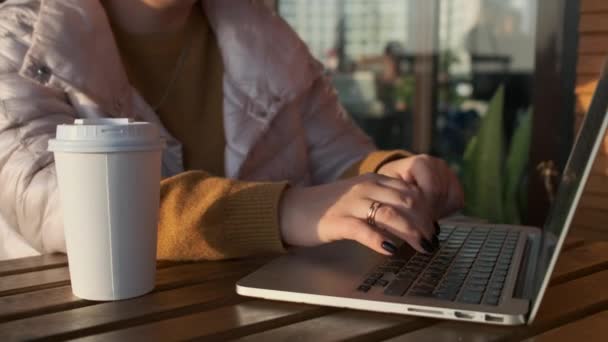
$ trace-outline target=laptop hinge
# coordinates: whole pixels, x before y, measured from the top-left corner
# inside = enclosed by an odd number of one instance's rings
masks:
[[[540,237],[533,234],[528,234],[525,244],[523,257],[522,257],[518,275],[513,295],[512,297],[530,300],[532,298],[534,287],[534,282],[529,279],[535,279],[535,275],[539,250],[540,252]]]

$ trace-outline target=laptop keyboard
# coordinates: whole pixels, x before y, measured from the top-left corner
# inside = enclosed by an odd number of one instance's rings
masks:
[[[372,287],[383,287],[385,296],[420,296],[472,304],[498,305],[520,233],[502,228],[491,229],[483,228],[442,226],[439,236],[440,247],[433,255],[417,253],[408,258],[398,252],[374,269],[356,290],[367,293]]]

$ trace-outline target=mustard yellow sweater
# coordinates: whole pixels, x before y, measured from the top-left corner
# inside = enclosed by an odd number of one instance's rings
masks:
[[[224,259],[283,252],[285,247],[280,238],[278,210],[280,198],[287,182],[247,182],[222,178],[224,174],[224,153],[225,141],[222,117],[222,86],[223,68],[221,56],[215,37],[200,7],[195,6],[186,26],[182,31],[171,33],[136,35],[126,33],[113,25],[114,33],[130,80],[150,105],[157,107],[156,111],[164,125],[183,145],[185,167],[189,171],[164,180],[161,184],[161,201],[158,234],[158,258],[175,260]],[[373,153],[349,169],[344,177],[375,171],[386,161],[406,156],[404,151],[381,151]],[[176,78],[167,93],[167,87],[172,77]],[[176,65],[181,57],[183,61],[175,74]]]

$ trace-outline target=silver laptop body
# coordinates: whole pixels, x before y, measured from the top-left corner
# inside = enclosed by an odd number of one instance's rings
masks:
[[[239,281],[236,286],[237,293],[241,295],[269,299],[355,309],[505,325],[531,323],[537,312],[587,179],[608,125],[608,78],[605,66],[601,78],[561,179],[558,193],[542,230],[533,227],[441,221],[440,249],[430,257],[415,252],[405,245],[392,257],[382,256],[352,241],[340,241],[317,247],[295,249],[273,261]]]

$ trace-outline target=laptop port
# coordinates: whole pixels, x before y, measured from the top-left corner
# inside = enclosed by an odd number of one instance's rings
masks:
[[[426,314],[437,315],[443,315],[443,313],[441,311],[426,309],[408,308],[409,313],[410,312]]]
[[[500,323],[504,322],[504,318],[502,317],[490,315],[485,315],[485,321],[490,322],[496,323]]]
[[[474,315],[472,314],[463,312],[455,311],[454,313],[455,317],[463,319],[474,319]]]

